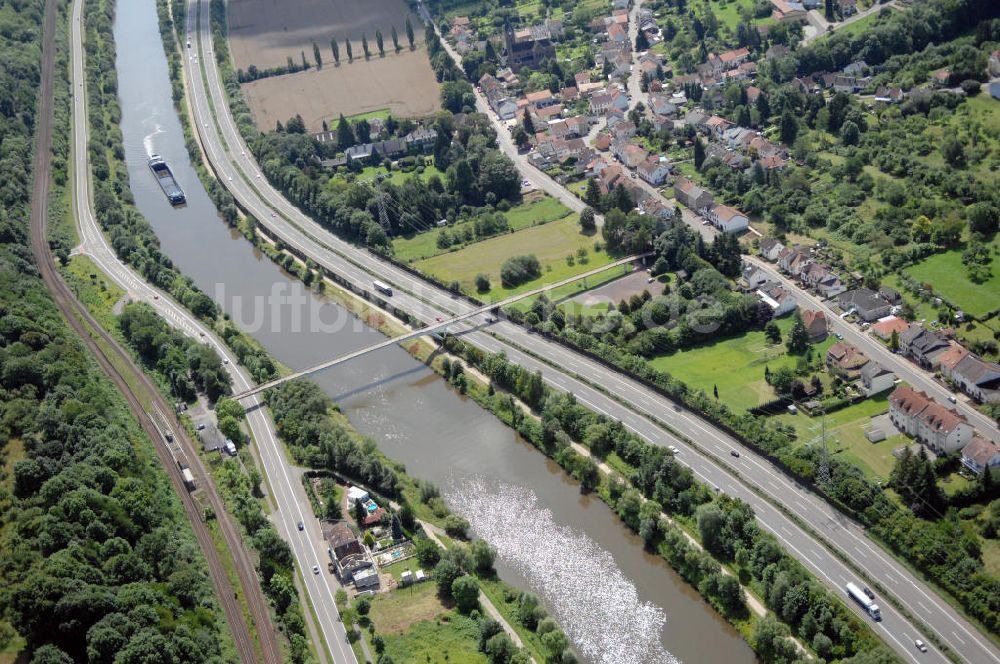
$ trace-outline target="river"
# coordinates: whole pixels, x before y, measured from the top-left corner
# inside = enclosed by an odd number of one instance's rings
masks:
[[[602,556],[635,588],[637,603],[666,615],[658,644],[684,662],[736,664],[754,662],[753,653],[735,630],[724,621],[659,557],[645,552],[641,543],[600,500],[582,495],[576,482],[492,415],[458,393],[400,348],[393,347],[313,377],[340,405],[353,424],[389,456],[404,463],[414,477],[429,479],[446,488],[468,489],[470,480],[534,492],[533,514],[548,511],[560,531],[585,537]],[[180,126],[171,101],[169,80],[153,0],[119,2],[115,31],[120,102],[127,164],[136,205],[154,227],[165,254],[287,367],[301,368],[384,339],[379,333],[358,323],[337,304],[301,286],[221,221],[189,162]],[[165,157],[186,194],[187,206],[171,208],[146,166],[146,161],[153,152]],[[538,579],[521,567],[500,562],[500,575],[516,586],[536,590],[550,608],[558,605],[563,585],[538,587]],[[603,638],[629,638],[612,620],[604,626]]]

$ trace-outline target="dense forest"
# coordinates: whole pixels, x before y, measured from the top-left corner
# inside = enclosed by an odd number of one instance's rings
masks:
[[[42,1],[20,2],[3,1],[0,13],[0,95],[0,169],[5,172],[0,217],[0,438],[3,448],[0,506],[3,524],[0,547],[6,554],[0,566],[2,618],[0,638],[7,646],[18,635],[26,641],[26,653],[32,662],[219,662],[233,659],[202,559],[179,505],[147,439],[129,413],[123,400],[60,316],[31,261],[27,235],[33,137],[40,84]],[[68,152],[66,107],[56,111],[54,168],[64,171]],[[65,80],[65,16],[61,16],[57,79]],[[63,105],[68,100],[68,89],[56,95]]]

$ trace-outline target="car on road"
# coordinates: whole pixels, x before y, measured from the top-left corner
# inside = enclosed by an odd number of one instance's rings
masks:
[[[435,321],[438,322],[443,322],[443,320],[444,320],[442,316],[438,315],[439,316],[435,316]]]
[[[297,527],[299,531],[303,531],[304,529],[304,522],[300,521],[299,521],[297,525]]]
[[[227,358],[223,358],[223,363],[227,365],[229,364],[229,359]]]
[[[529,187],[530,185],[530,181],[526,179],[523,179],[521,185],[523,187]]]
[[[205,429],[206,427],[207,426],[203,423],[201,423],[197,425],[196,429],[199,431],[201,431]]]
[[[957,404],[957,397],[953,395],[949,395],[947,398],[949,402],[953,404]]]
[[[730,455],[736,458],[740,458],[740,454],[738,450],[734,449],[730,450]]]
[[[154,300],[158,300],[159,299],[159,295],[158,294],[154,294],[153,297]]]
[[[835,335],[838,340],[843,340],[844,336],[840,333],[836,333]]]
[[[925,643],[920,639],[916,639],[914,642],[915,647],[921,652],[927,652],[928,649]]]
[[[874,593],[871,589],[866,586],[863,589],[864,594],[870,599],[874,599],[875,598],[875,594]]]
[[[630,178],[632,179],[636,179],[637,177],[636,173],[632,172],[631,174],[630,172]]]
[[[647,283],[652,283],[656,280],[655,279],[654,277],[650,277],[648,278],[647,279]]]
[[[675,455],[679,454],[679,449],[675,446],[671,445],[667,448]]]
[[[314,565],[312,568],[313,573],[317,575],[320,573],[320,569],[319,565]]]

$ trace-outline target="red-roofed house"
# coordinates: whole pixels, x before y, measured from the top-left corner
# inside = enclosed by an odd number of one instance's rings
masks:
[[[957,452],[970,442],[974,432],[962,415],[935,402],[924,393],[905,386],[900,386],[889,396],[889,412],[891,420],[899,430],[925,443],[935,452],[948,454]]]
[[[637,167],[638,176],[647,182],[655,186],[663,183],[670,172],[668,162],[665,158],[661,158],[656,156],[650,156]]]
[[[886,341],[890,340],[894,331],[899,336],[908,329],[909,323],[903,319],[896,316],[890,316],[880,320],[871,326],[871,330],[873,334]]]
[[[824,339],[827,335],[827,320],[824,312],[815,310],[803,310],[802,315],[803,322],[809,335],[810,342],[815,342]]]
[[[849,380],[857,379],[860,375],[861,368],[870,361],[862,352],[852,345],[843,342],[839,342],[830,347],[825,358],[826,365],[831,374],[837,375]]]

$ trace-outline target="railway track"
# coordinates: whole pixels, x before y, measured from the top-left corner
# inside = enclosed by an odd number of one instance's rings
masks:
[[[201,517],[198,506],[185,486],[180,469],[154,422],[143,406],[137,389],[162,413],[172,413],[173,409],[128,354],[108,332],[104,330],[72,293],[58,272],[47,241],[47,206],[50,177],[52,133],[55,35],[58,0],[47,0],[45,4],[41,90],[30,219],[31,249],[44,284],[63,315],[125,398],[128,405],[151,440],[189,519],[197,541],[207,562],[209,574],[225,616],[240,659],[245,664],[261,662],[243,615],[236,591],[230,581],[208,529]],[[195,447],[183,428],[174,422],[173,431],[175,440],[185,451],[194,475],[208,496],[227,546],[232,553],[238,578],[256,628],[264,663],[281,662],[281,654],[268,604],[263,596],[253,563],[243,542],[197,455]]]

